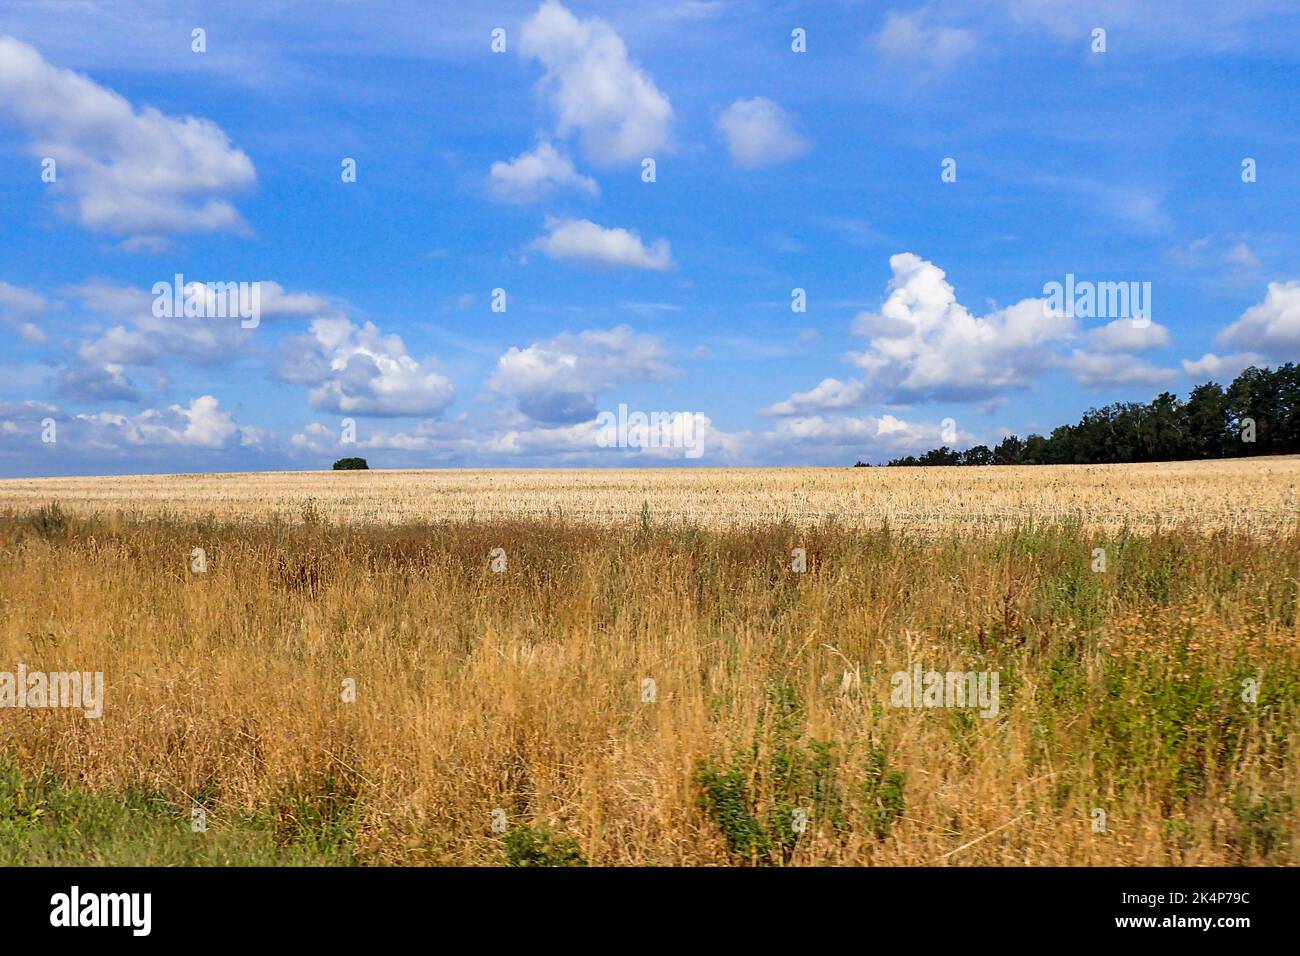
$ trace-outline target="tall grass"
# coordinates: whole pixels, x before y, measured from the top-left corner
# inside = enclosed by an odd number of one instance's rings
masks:
[[[75,516],[49,509],[0,516],[0,669],[103,670],[108,691],[102,720],[60,710],[0,710],[0,830],[14,836],[6,860],[48,860],[51,839],[91,858],[121,859],[106,826],[68,843],[80,802],[144,800],[153,820],[132,844],[146,859],[187,859],[173,841],[229,849],[184,851],[224,862],[712,864],[1275,864],[1300,862],[1296,793],[1300,795],[1300,533],[1242,534],[1184,525],[1137,534],[1059,522],[945,535],[775,522],[727,530],[653,521],[604,527],[544,519],[359,526],[312,520]],[[928,671],[998,671],[1002,705],[992,720],[967,709],[891,707],[890,675],[919,663]],[[36,790],[79,795],[51,800],[35,819],[11,794]],[[187,832],[193,806],[206,809],[208,832]],[[793,547],[806,549],[807,573],[790,571]],[[192,548],[206,552],[206,573],[190,571]],[[508,569],[491,571],[491,549],[504,548]],[[1107,571],[1091,571],[1094,548],[1106,549]],[[345,680],[355,681],[355,703],[342,700]]]

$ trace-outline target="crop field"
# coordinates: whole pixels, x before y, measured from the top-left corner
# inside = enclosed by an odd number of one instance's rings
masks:
[[[358,472],[0,481],[0,672],[103,674],[99,708],[16,704],[0,685],[0,863],[225,863],[551,865],[1272,865],[1300,863],[1300,458],[1153,465],[942,469]]]
[[[1134,529],[1192,524],[1207,529],[1273,529],[1295,523],[1300,515],[1300,456],[1123,465],[970,468],[604,469],[303,472],[0,480],[0,509],[37,507],[56,499],[66,511],[85,515],[121,512],[135,515],[300,520],[304,510],[332,522],[393,524],[436,521],[542,518],[601,525],[639,522],[645,511],[657,522],[697,524],[716,528],[784,521],[805,525],[831,519],[854,527],[964,531],[1016,526],[1027,520],[1078,521],[1092,528]]]

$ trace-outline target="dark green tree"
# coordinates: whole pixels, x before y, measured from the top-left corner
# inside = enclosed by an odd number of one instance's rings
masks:
[[[1076,425],[1059,425],[1046,437],[1033,433],[1023,440],[1014,435],[1007,436],[992,450],[981,444],[960,452],[944,446],[918,456],[910,455],[888,462],[892,466],[1023,464],[1085,464],[1207,459],[1231,456],[1300,453],[1300,364],[1288,363],[1275,369],[1247,367],[1226,390],[1213,381],[1194,387],[1185,403],[1171,392],[1163,392],[1148,403],[1116,403],[1088,410]]]
[[[1194,387],[1183,409],[1187,431],[1186,445],[1188,458],[1195,459],[1219,458],[1227,454],[1231,435],[1228,425],[1228,400],[1224,390],[1216,383],[1210,382]]]

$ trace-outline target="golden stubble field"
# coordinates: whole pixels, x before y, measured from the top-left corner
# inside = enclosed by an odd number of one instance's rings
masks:
[[[1127,465],[901,469],[712,469],[450,470],[225,474],[0,480],[0,509],[38,506],[54,499],[76,514],[113,512],[252,518],[278,514],[295,521],[306,503],[329,520],[394,524],[422,521],[545,517],[599,524],[639,521],[644,509],[655,520],[725,527],[784,520],[806,525],[830,518],[854,526],[954,530],[1014,525],[1027,519],[1078,520],[1095,527],[1151,527],[1193,522],[1206,528],[1267,529],[1300,516],[1300,456],[1234,460]]]
[[[1296,521],[1296,458],[1153,466],[1013,469],[324,473],[11,481],[0,484],[0,667],[104,672],[103,718],[56,710],[0,710],[0,856],[10,862],[280,862],[639,865],[1296,864],[1300,851],[1300,534]],[[1001,697],[991,717],[970,706],[907,707],[891,695],[898,673],[996,673]],[[193,809],[207,813],[207,832],[190,833]],[[136,808],[111,826],[101,821],[117,805]]]

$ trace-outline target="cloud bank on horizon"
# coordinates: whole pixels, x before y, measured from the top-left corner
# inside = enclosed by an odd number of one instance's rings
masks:
[[[0,191],[8,240],[0,248],[0,476],[314,468],[360,453],[376,467],[570,465],[840,465],[1049,429],[1093,406],[1230,378],[1246,366],[1300,361],[1300,282],[1296,103],[1300,16],[1281,3],[1191,4],[1182,18],[1108,2],[1018,3],[1001,12],[970,0],[793,14],[781,5],[504,3],[474,8],[399,2],[363,18],[346,2],[277,9],[251,24],[204,4],[139,1],[69,19],[23,1],[0,11]],[[691,448],[608,426],[629,410],[692,431]]]

